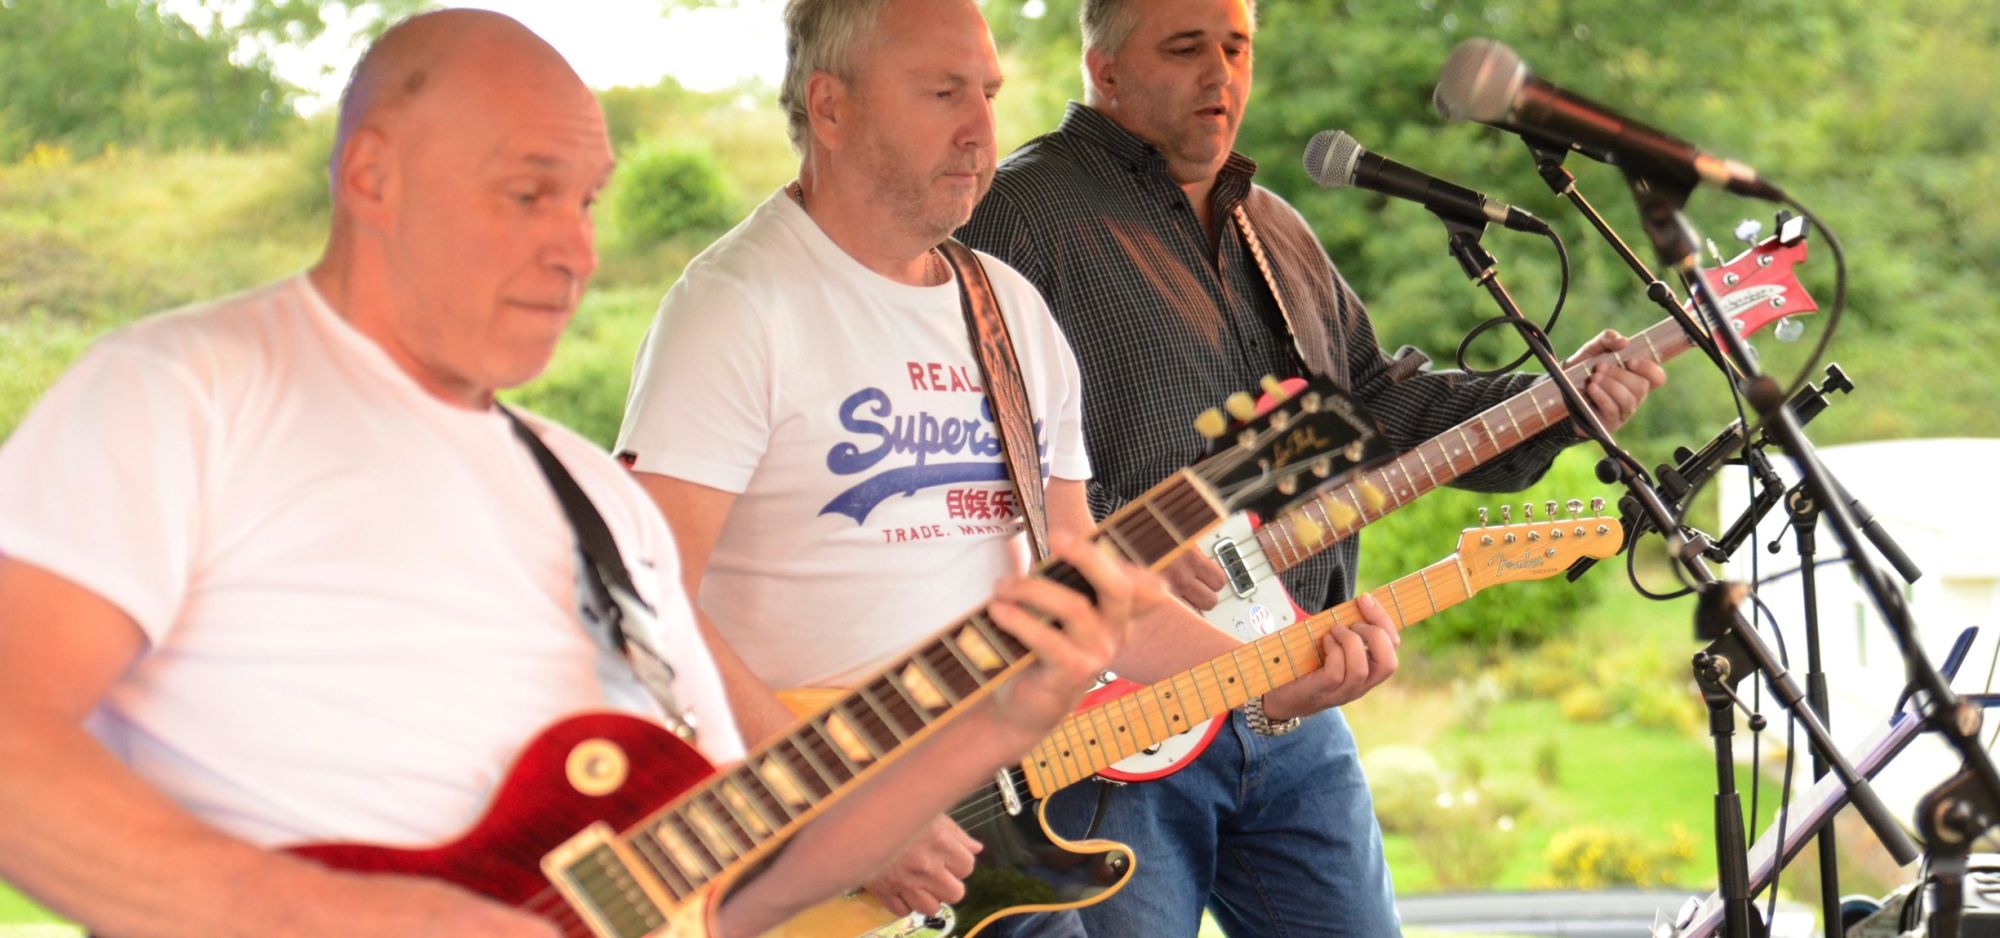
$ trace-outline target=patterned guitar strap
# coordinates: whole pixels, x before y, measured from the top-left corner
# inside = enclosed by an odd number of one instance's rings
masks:
[[[1279,286],[1275,271],[1262,240],[1251,221],[1244,203],[1240,202],[1233,208],[1232,214],[1247,249],[1260,273],[1286,328],[1286,332],[1292,343],[1294,352],[1303,373],[1311,373],[1311,361],[1299,339],[1299,332]]]
[[[971,249],[949,238],[938,247],[955,273],[970,339],[980,364],[982,383],[1000,431],[1001,451],[1030,535],[1035,561],[1048,556],[1048,529],[1040,455],[1033,431],[1033,418],[1015,349],[983,265]]]

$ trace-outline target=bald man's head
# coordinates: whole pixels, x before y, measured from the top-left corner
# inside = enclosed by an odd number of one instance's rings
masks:
[[[326,255],[313,278],[338,309],[438,396],[475,404],[536,374],[547,360],[596,263],[590,208],[613,164],[602,116],[594,97],[555,49],[511,18],[485,11],[453,10],[420,15],[396,26],[375,43],[358,64],[343,99],[332,167],[333,224]]]
[[[494,90],[493,82],[536,80],[571,89],[581,98],[589,98],[589,91],[560,54],[544,40],[510,17],[489,11],[456,9],[419,14],[394,26],[370,46],[356,66],[342,95],[336,137],[329,170],[336,173],[348,140],[363,127],[374,126],[387,130],[438,108],[464,109],[481,89]]]

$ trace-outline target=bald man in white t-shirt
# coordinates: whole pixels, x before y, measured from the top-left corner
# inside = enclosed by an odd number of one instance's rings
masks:
[[[425,878],[335,872],[274,848],[330,839],[421,847],[455,836],[478,818],[519,748],[547,723],[581,711],[615,710],[694,726],[696,746],[713,763],[742,759],[744,744],[680,587],[675,543],[643,492],[601,450],[532,414],[521,417],[603,518],[634,587],[658,618],[627,617],[628,639],[659,651],[672,676],[646,683],[595,640],[581,619],[575,530],[494,394],[541,371],[596,264],[589,207],[613,168],[602,117],[591,94],[553,49],[507,17],[448,10],[391,29],[362,60],[344,101],[332,168],[333,222],[324,257],[309,272],[234,297],[146,320],[101,341],[35,408],[0,452],[0,878],[105,936],[551,936],[575,929]],[[1099,597],[1095,607],[1052,583],[1009,580],[995,595],[991,617],[1039,657],[923,745],[814,817],[769,866],[715,908],[717,934],[749,935],[855,883],[961,792],[1027,748],[1073,705],[1120,642],[1136,572],[1072,550]],[[1024,605],[1061,611],[1059,631],[1029,616]],[[927,747],[951,751],[953,759],[921,761]]]

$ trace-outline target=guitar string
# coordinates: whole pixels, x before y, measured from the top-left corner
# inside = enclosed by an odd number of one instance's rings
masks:
[[[1279,571],[1288,570],[1345,539],[1355,531],[1425,493],[1481,467],[1570,416],[1567,402],[1561,399],[1532,409],[1533,419],[1542,421],[1540,428],[1502,446],[1489,418],[1505,413],[1508,427],[1518,428],[1520,420],[1513,410],[1517,403],[1554,387],[1545,376],[1520,392],[1398,456],[1389,464],[1357,473],[1356,477],[1318,485],[1315,494],[1281,515],[1278,521],[1260,528],[1255,536],[1265,553],[1291,554],[1269,562]],[[1574,380],[1585,379],[1607,358],[1621,364],[1642,359],[1663,364],[1692,347],[1670,319],[1642,331],[1623,351],[1605,353],[1562,369]],[[1447,449],[1442,457],[1450,477],[1441,483],[1421,455],[1426,447],[1441,443],[1450,434],[1464,435],[1466,428],[1475,424],[1487,427],[1486,442],[1495,452],[1483,457],[1468,449],[1475,462],[1460,471]],[[1339,498],[1339,489],[1365,481],[1389,495],[1396,489],[1387,476],[1400,469],[1407,494],[1372,513],[1358,498]],[[1291,539],[1296,526],[1288,519],[1315,510],[1320,514],[1314,523],[1323,533],[1308,544]],[[1360,524],[1333,525],[1327,500],[1334,499],[1355,515]],[[1404,461],[1417,454],[1427,477],[1421,483]],[[1636,341],[1657,329],[1665,335],[1665,340]],[[1276,544],[1277,536],[1284,536],[1288,543]]]
[[[1444,593],[1445,601],[1438,604],[1435,588],[1456,584],[1455,570],[1434,564],[1370,592],[1388,595],[1384,602],[1396,606],[1399,630],[1423,621],[1470,598],[1475,593]],[[1348,601],[1285,628],[1280,642],[1295,678],[1320,667],[1324,660],[1319,648],[1323,636],[1335,628],[1350,626],[1362,618],[1354,601]],[[1071,715],[1047,741],[1071,731],[1087,745],[1094,744],[1097,723],[1120,724],[1123,714],[1110,713],[1115,705],[1132,695],[1123,695]],[[1004,799],[995,786],[982,786],[979,794],[959,803],[950,814],[961,826],[981,824],[1007,812]],[[1199,700],[1212,695],[1225,697],[1233,681],[1211,667],[1176,675],[1184,683],[1192,684]],[[1425,590],[1422,608],[1413,617],[1397,593],[1421,585]],[[1004,770],[1008,782],[1026,794],[1028,773],[1017,765]],[[1176,692],[1183,691],[1169,679],[1139,689],[1134,693],[1166,687]],[[1165,738],[1197,732],[1205,722]],[[1244,669],[1240,659],[1233,662],[1239,674]],[[1069,770],[1057,769],[1057,778],[1069,774]],[[1087,775],[1066,783],[1062,787],[1082,781]],[[1309,666],[1300,671],[1301,661]]]

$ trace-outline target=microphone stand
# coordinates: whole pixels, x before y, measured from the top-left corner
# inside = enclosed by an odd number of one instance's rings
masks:
[[[1816,585],[1815,536],[1819,510],[1800,485],[1782,495],[1798,545],[1807,658],[1806,680],[1809,706],[1830,731],[1828,688],[1822,662]],[[1759,483],[1759,494],[1723,536],[1709,557],[1719,562],[1727,560],[1744,541],[1751,538],[1764,515],[1779,502],[1785,485],[1763,453],[1770,440],[1766,433],[1756,443],[1743,448],[1740,461]],[[1837,845],[1834,825],[1825,824],[1817,837],[1823,921],[1834,923],[1841,921]],[[1831,392],[1851,392],[1853,384],[1837,365],[1830,365],[1824,389],[1808,385],[1787,406],[1803,426],[1827,406]],[[1824,778],[1830,769],[1825,758],[1815,749],[1812,762],[1815,783]]]
[[[1725,904],[1725,933],[1732,938],[1750,938],[1752,920],[1740,799],[1735,791],[1733,759],[1725,757],[1733,731],[1735,698],[1729,687],[1759,668],[1781,704],[1804,726],[1815,752],[1822,753],[1841,781],[1849,786],[1855,806],[1899,865],[1916,859],[1917,849],[1872,788],[1839,751],[1822,723],[1803,703],[1803,693],[1745,617],[1739,605],[1748,591],[1740,584],[1724,584],[1699,560],[1709,547],[1705,534],[1679,527],[1634,460],[1611,441],[1592,410],[1579,406],[1575,388],[1557,365],[1542,336],[1542,348],[1528,341],[1562,391],[1576,418],[1607,452],[1607,462],[1629,489],[1635,502],[1677,549],[1670,551],[1692,577],[1699,595],[1696,636],[1713,642],[1693,658],[1695,674],[1711,714],[1711,734],[1717,746],[1718,793],[1716,797],[1718,878]],[[1740,338],[1720,315],[1714,294],[1692,270],[1696,242],[1679,212],[1689,193],[1688,187],[1663,188],[1633,173],[1627,176],[1640,203],[1640,218],[1664,263],[1671,267],[1691,266],[1682,273],[1690,291],[1702,298],[1696,309],[1721,327],[1704,329],[1689,318],[1666,287],[1645,268],[1575,188],[1574,179],[1558,166],[1544,173],[1545,180],[1574,203],[1647,284],[1647,296],[1667,307],[1696,345],[1703,347],[1735,382],[1759,379],[1766,388],[1751,398],[1761,417],[1771,420],[1775,409],[1790,431],[1780,438],[1791,452],[1801,452],[1798,433],[1775,382],[1757,375]],[[1561,161],[1542,159],[1543,147],[1529,141],[1540,163]],[[1707,346],[1701,337],[1719,337],[1724,346]],[[1458,256],[1460,235],[1453,231],[1454,255]],[[1502,304],[1510,318],[1519,318],[1519,311]],[[1685,244],[1685,250],[1668,250],[1668,243]]]
[[[1721,314],[1721,305],[1699,273],[1698,240],[1680,209],[1688,193],[1685,187],[1663,187],[1630,171],[1627,178],[1639,202],[1641,219],[1664,265],[1677,269],[1718,341],[1739,371],[1746,397],[1766,424],[1766,433],[1792,457],[1807,490],[1850,557],[1850,563],[1894,636],[1914,683],[1926,694],[1927,717],[1961,754],[1966,770],[1987,799],[2000,800],[2000,772],[1975,737],[1980,723],[1980,710],[1959,699],[1932,664],[1916,639],[1915,628],[1900,590],[1894,589],[1860,545],[1861,537],[1844,501],[1787,407],[1777,383],[1759,372],[1751,352]],[[1826,739],[1824,727],[1809,709],[1799,713],[1797,684],[1780,670],[1767,670],[1767,679],[1806,728],[1814,744],[1845,783],[1856,785],[1844,760]],[[1898,863],[1914,860],[1914,845],[1889,820],[1873,792],[1856,787],[1856,803]],[[1747,645],[1755,644],[1755,637],[1738,615],[1737,637]],[[1973,811],[1982,820],[1992,815]]]

